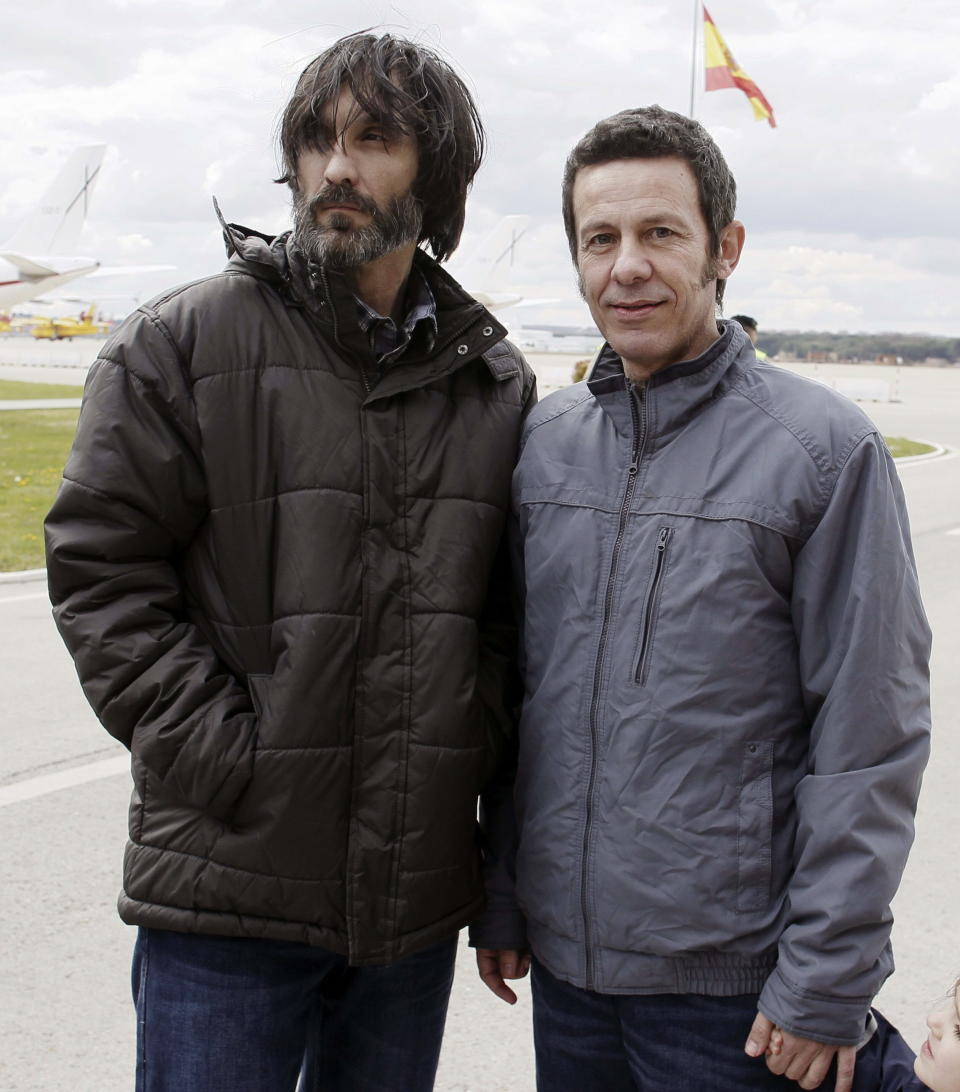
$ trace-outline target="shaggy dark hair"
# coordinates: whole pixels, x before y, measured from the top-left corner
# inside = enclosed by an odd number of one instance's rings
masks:
[[[457,247],[463,228],[467,193],[484,155],[485,134],[475,103],[463,80],[433,50],[387,33],[379,37],[363,31],[340,39],[305,67],[281,119],[279,137],[284,173],[277,181],[296,188],[296,169],[300,154],[306,150],[325,150],[363,111],[384,128],[415,134],[418,147],[418,173],[412,190],[423,210],[423,223],[418,242],[426,241],[439,262],[449,257]],[[341,133],[330,135],[323,123],[323,109],[338,97],[343,86],[351,91],[358,106],[353,116],[340,119]]]
[[[702,213],[708,229],[713,259],[719,255],[721,230],[734,219],[736,207],[736,184],[720,149],[702,126],[694,120],[656,105],[625,110],[599,122],[579,141],[567,158],[562,185],[562,208],[564,224],[572,257],[577,265],[577,246],[573,207],[573,188],[578,171],[585,167],[628,158],[680,157],[688,164],[696,180]],[[716,296],[718,305],[722,303],[725,280],[717,279]]]

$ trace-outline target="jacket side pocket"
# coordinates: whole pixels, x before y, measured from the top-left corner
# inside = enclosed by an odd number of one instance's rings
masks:
[[[258,721],[262,720],[264,716],[264,691],[272,676],[264,673],[247,673],[246,678],[247,689],[250,696],[252,705]]]
[[[764,909],[769,904],[771,881],[772,788],[773,741],[748,741],[743,746],[740,777],[738,817],[738,879],[737,912],[746,912]]]
[[[133,843],[141,843],[147,797],[147,772],[140,762],[131,754],[131,770],[134,784],[129,807],[129,828],[130,838]]]
[[[660,527],[655,550],[651,578],[644,606],[635,665],[634,680],[637,685],[644,685],[646,681],[659,605],[662,581],[666,567],[667,549],[671,535],[671,529],[667,527]]]

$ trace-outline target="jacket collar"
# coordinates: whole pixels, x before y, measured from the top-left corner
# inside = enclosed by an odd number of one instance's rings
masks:
[[[653,374],[645,385],[644,395],[645,445],[647,450],[663,445],[691,419],[728,388],[735,372],[753,365],[756,360],[750,341],[737,322],[718,320],[719,336],[699,357],[673,364]],[[626,436],[633,435],[633,412],[629,403],[635,390],[625,376],[622,360],[609,344],[604,343],[586,385],[619,432]]]
[[[272,237],[240,225],[226,222],[215,200],[215,209],[224,234],[230,267],[273,283],[288,304],[309,311],[329,335],[349,356],[365,364],[372,358],[366,337],[354,320],[355,301],[343,277],[324,269],[310,266],[289,232]],[[391,367],[369,397],[377,398],[414,388],[454,371],[481,355],[494,380],[501,381],[516,375],[517,367],[509,350],[497,351],[495,347],[506,337],[506,329],[438,264],[419,248],[413,258],[436,299],[437,337],[430,353],[409,352]],[[350,315],[349,323],[338,323],[338,316]]]

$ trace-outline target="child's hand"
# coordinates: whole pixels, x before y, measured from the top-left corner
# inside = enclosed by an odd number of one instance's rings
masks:
[[[770,1039],[765,1054],[767,1057],[779,1055],[783,1048],[783,1033],[778,1027],[774,1027],[770,1035]]]

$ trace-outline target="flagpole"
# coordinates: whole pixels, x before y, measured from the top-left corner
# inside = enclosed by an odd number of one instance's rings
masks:
[[[690,89],[690,102],[689,115],[690,119],[695,119],[695,92],[696,86],[698,42],[702,18],[701,13],[701,0],[694,0],[694,17],[692,43],[691,76]]]

